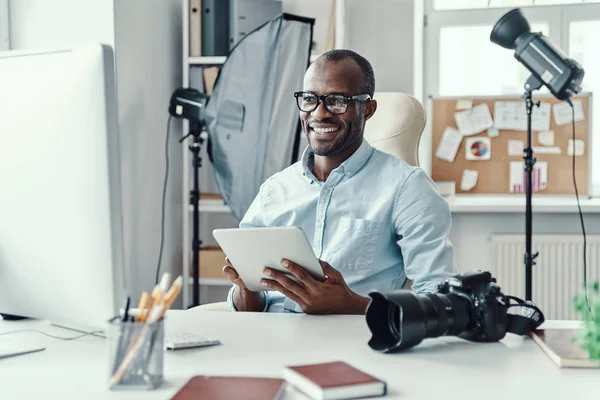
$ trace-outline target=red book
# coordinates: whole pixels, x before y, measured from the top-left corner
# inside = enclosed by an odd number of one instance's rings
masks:
[[[175,395],[171,400],[228,400],[235,399],[258,400],[266,400],[276,398],[278,393],[282,390],[283,379],[273,378],[243,377],[215,376],[195,376],[186,383]]]
[[[358,369],[342,361],[294,366],[289,366],[284,369],[283,377],[286,381],[314,399],[316,400],[345,399],[350,399],[364,397],[384,396],[387,392],[387,386],[385,382]]]

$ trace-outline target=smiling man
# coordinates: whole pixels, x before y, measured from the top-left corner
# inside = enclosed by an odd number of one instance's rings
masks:
[[[376,112],[377,104],[373,98],[375,87],[374,73],[369,62],[357,53],[347,50],[333,50],[322,55],[306,71],[303,91],[295,93],[303,131],[310,142],[300,161],[267,179],[241,222],[239,227],[298,226],[303,229],[322,265],[327,280],[322,282],[312,279],[301,266],[282,259],[282,265],[298,278],[297,282],[276,271],[264,268],[268,279],[262,280],[267,292],[248,291],[228,259],[222,271],[234,284],[228,295],[229,307],[235,311],[281,311],[320,314],[363,314],[370,300],[368,292],[400,289],[409,278],[412,282],[412,289],[418,292],[431,292],[444,280],[455,274],[453,248],[448,238],[451,226],[451,216],[448,205],[435,189],[434,184],[422,169],[410,166],[397,158],[373,148],[363,139],[365,123]]]

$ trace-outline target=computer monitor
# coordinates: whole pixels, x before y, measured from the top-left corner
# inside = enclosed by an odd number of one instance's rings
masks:
[[[78,330],[104,330],[109,319],[117,313],[124,297],[124,279],[119,154],[113,51],[109,46],[97,44],[65,50],[29,52],[12,51],[0,53],[0,313],[48,320],[54,324]]]

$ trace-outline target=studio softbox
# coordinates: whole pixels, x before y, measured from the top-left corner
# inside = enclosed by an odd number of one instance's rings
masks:
[[[208,154],[213,167],[216,184],[226,204],[230,206],[235,219],[241,220],[259,190],[260,186],[268,177],[297,161],[300,136],[299,118],[293,92],[302,89],[304,74],[309,63],[314,19],[283,14],[269,21],[244,37],[232,50],[221,69],[205,111],[205,121],[208,134]]]

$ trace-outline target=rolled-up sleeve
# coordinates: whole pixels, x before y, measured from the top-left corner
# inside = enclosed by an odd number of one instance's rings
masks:
[[[396,233],[398,238],[397,243],[401,250],[406,277],[412,281],[413,290],[420,293],[436,291],[438,284],[456,274],[454,255],[454,250],[449,238],[452,221],[452,216],[447,202],[441,197],[436,189],[435,184],[422,169],[416,168],[408,177],[400,191],[394,210],[394,221]]]

